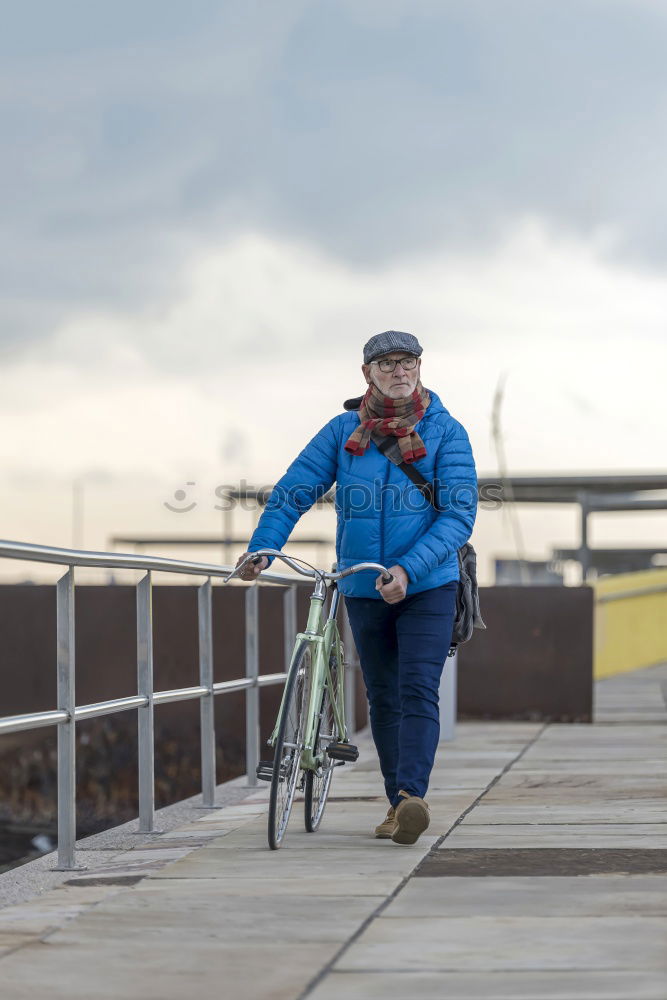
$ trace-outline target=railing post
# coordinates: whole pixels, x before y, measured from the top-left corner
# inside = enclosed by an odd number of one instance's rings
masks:
[[[344,700],[345,716],[349,739],[357,730],[356,717],[356,672],[357,660],[356,651],[346,607],[343,607],[343,633],[342,637],[345,661],[344,688]]]
[[[214,805],[216,781],[216,755],[213,682],[212,599],[212,584],[210,576],[198,589],[199,664],[200,686],[208,688],[209,694],[200,698],[201,768],[202,794],[202,805],[209,807]]]
[[[138,693],[147,698],[147,704],[138,709],[138,775],[139,797],[139,833],[150,833],[154,831],[154,732],[152,596],[151,570],[137,583],[137,675]]]
[[[441,677],[439,692],[440,712],[440,725],[441,731],[440,738],[447,741],[455,739],[455,734],[457,714],[457,666],[458,650],[453,657],[446,657]]]
[[[75,711],[75,614],[74,567],[70,566],[68,571],[57,582],[57,708],[69,714],[69,721],[59,724],[57,729],[58,773],[58,870],[75,870],[76,812],[76,754]]]
[[[246,689],[246,767],[248,784],[252,786],[257,785],[256,769],[259,762],[259,688],[257,684],[259,662],[258,651],[258,635],[259,631],[258,608],[259,586],[255,584],[246,589],[245,606],[245,625],[246,643],[245,647],[246,669],[246,677],[254,681],[253,686]]]
[[[294,646],[297,627],[297,585],[291,584],[283,591],[283,623],[284,645],[284,672],[288,673]]]

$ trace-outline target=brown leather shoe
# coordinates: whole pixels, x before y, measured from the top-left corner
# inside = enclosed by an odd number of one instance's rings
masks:
[[[375,837],[379,839],[391,839],[396,824],[394,807],[390,807],[388,811],[385,819],[380,825],[375,828]]]
[[[406,845],[414,844],[422,833],[427,829],[430,823],[429,807],[425,801],[419,797],[410,795],[401,789],[398,794],[403,798],[395,810],[395,828],[390,838],[396,843]]]

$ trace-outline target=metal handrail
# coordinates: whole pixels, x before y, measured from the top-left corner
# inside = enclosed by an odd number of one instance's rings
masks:
[[[198,698],[200,707],[202,806],[214,807],[216,781],[214,696],[244,690],[246,694],[246,763],[248,784],[257,784],[256,769],[259,759],[259,688],[285,682],[292,649],[292,638],[296,633],[296,586],[312,585],[312,579],[265,570],[256,582],[285,585],[283,605],[285,672],[259,675],[259,587],[250,584],[245,590],[246,677],[219,682],[213,681],[212,600],[212,578],[227,577],[233,567],[159,557],[85,551],[0,540],[0,557],[68,566],[67,571],[57,582],[57,709],[0,718],[0,735],[56,725],[58,736],[58,870],[74,870],[76,833],[75,722],[136,708],[138,723],[139,833],[154,833],[154,706]],[[75,641],[74,570],[78,567],[143,570],[145,574],[136,584],[137,612],[137,695],[80,706],[75,705]],[[152,571],[207,577],[198,589],[199,685],[157,692],[153,692]]]
[[[45,727],[64,722],[70,721],[70,716],[68,712],[55,710],[11,716],[0,717],[0,733],[11,733]]]
[[[118,569],[151,570],[191,575],[221,578],[227,576],[234,567],[160,557],[118,553],[94,552],[34,544],[0,540],[0,558],[12,558],[22,560],[72,566]],[[283,584],[290,584],[306,582],[293,575],[264,570],[262,574],[262,581]]]

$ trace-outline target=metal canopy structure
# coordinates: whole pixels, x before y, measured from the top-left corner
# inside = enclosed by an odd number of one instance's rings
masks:
[[[664,557],[663,565],[667,565],[667,543],[664,547],[602,548],[589,549],[589,555],[590,567],[600,573],[635,572],[654,567],[656,557]],[[580,549],[561,548],[552,550],[552,562],[579,561]]]
[[[511,502],[550,503],[580,503],[582,493],[603,497],[611,497],[623,495],[630,497],[650,491],[664,491],[667,498],[667,474],[649,473],[640,474],[564,475],[532,476],[512,476],[503,481],[496,476],[478,476],[478,488],[482,495],[495,486],[496,493],[492,494],[502,499],[505,493],[511,493]]]
[[[554,475],[550,476],[514,476],[501,481],[496,477],[478,477],[480,500],[486,499],[514,503],[559,503],[578,504],[580,508],[580,546],[576,549],[554,550],[554,561],[574,560],[580,563],[583,582],[587,580],[592,569],[602,572],[619,572],[629,566],[633,568],[646,568],[647,560],[665,550],[658,549],[647,554],[647,550],[635,549],[617,549],[591,550],[589,543],[589,518],[592,513],[667,510],[667,473],[637,473],[629,474]]]

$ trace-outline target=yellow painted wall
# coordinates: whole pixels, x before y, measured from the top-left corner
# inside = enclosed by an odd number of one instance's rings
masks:
[[[667,661],[667,569],[657,569],[604,577],[593,584],[595,595],[595,618],[594,677],[601,678]],[[617,599],[603,600],[610,595],[619,595]]]

